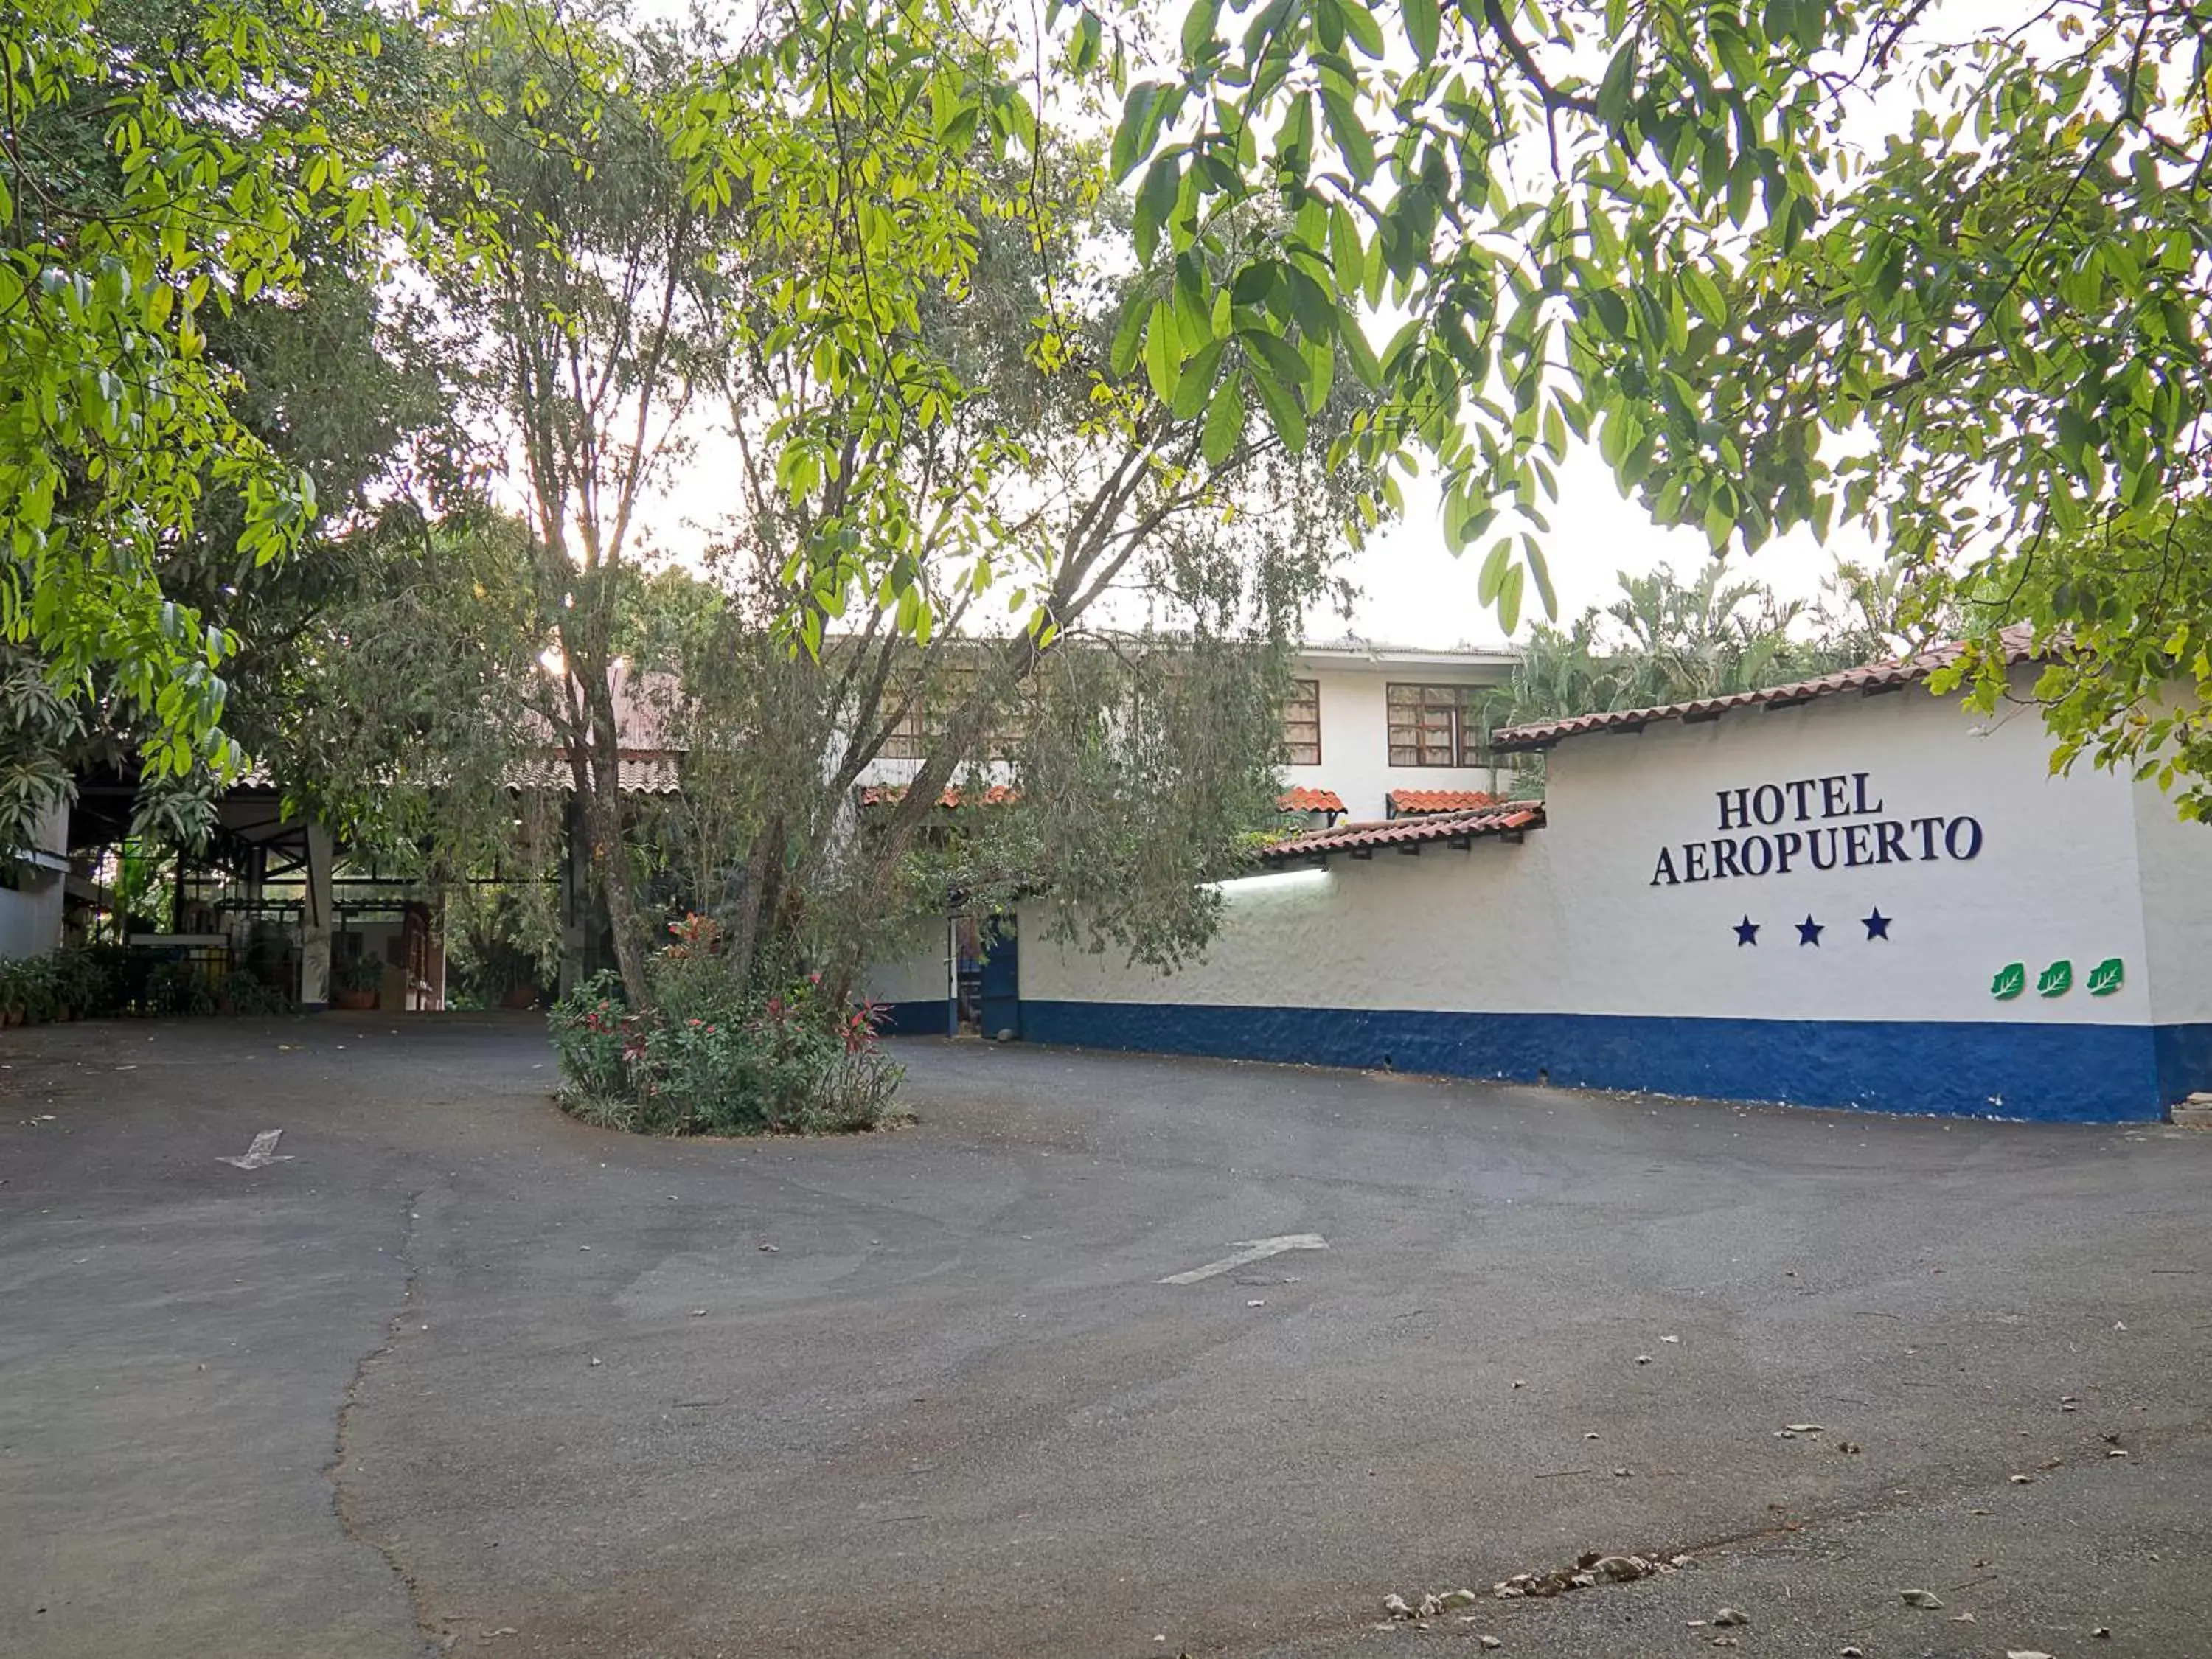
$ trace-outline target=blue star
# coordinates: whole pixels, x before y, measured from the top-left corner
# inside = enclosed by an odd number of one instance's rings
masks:
[[[1888,927],[1893,919],[1882,915],[1877,907],[1871,915],[1861,920],[1866,928],[1868,940],[1888,939]]]
[[[1809,914],[1804,921],[1796,925],[1800,936],[1800,945],[1812,945],[1817,948],[1824,927],[1814,921]]]
[[[1756,945],[1759,925],[1752,922],[1747,913],[1741,923],[1734,926],[1739,946]]]

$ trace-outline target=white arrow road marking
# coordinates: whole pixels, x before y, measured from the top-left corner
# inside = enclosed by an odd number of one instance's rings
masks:
[[[223,1157],[217,1160],[241,1170],[258,1170],[274,1162],[290,1161],[291,1155],[276,1155],[274,1151],[283,1132],[281,1128],[260,1132],[253,1139],[246,1154],[241,1157]]]
[[[1240,1242],[1236,1247],[1236,1253],[1220,1260],[1160,1279],[1159,1284],[1179,1285],[1188,1285],[1292,1250],[1324,1250],[1329,1248],[1322,1235],[1308,1233],[1280,1236],[1261,1240]]]

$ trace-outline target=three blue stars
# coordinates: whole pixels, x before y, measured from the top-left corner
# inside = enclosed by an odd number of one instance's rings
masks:
[[[1884,915],[1877,907],[1868,916],[1860,919],[1869,941],[1890,939],[1888,930],[1894,918]],[[1801,946],[1819,947],[1826,925],[1820,924],[1809,912],[1803,921],[1795,924]],[[1747,945],[1756,946],[1761,924],[1754,923],[1747,913],[1739,922],[1732,925],[1739,948]]]

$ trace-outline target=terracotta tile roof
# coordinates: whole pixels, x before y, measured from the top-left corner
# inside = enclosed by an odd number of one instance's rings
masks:
[[[907,792],[905,786],[890,785],[863,786],[860,792],[860,802],[863,806],[892,805],[903,799]],[[1019,791],[1008,785],[1001,783],[988,786],[978,797],[979,804],[991,805],[1011,804],[1020,799]],[[940,808],[953,809],[961,805],[966,798],[960,786],[948,786],[941,791],[938,804]]]
[[[1507,801],[1466,811],[1422,816],[1385,822],[1342,825],[1290,836],[1269,844],[1258,854],[1264,861],[1273,863],[1342,853],[1362,854],[1378,848],[1416,848],[1431,843],[1468,840],[1477,836],[1503,835],[1542,827],[1546,820],[1541,800]]]
[[[1632,730],[1668,720],[1704,720],[1735,709],[1790,706],[1852,690],[1868,694],[1898,689],[1923,681],[1937,670],[1957,659],[1965,646],[1954,641],[1915,655],[1849,669],[1815,678],[1726,696],[1642,709],[1601,712],[1498,730],[1492,734],[1491,748],[1504,752],[1546,748],[1566,737],[1607,730]],[[2027,629],[2007,628],[2000,637],[2006,664],[2010,666],[2039,656]]]
[[[1341,798],[1334,791],[1297,785],[1286,790],[1276,800],[1277,808],[1284,812],[1316,811],[1341,813],[1346,811]]]
[[[1502,798],[1492,793],[1476,790],[1435,789],[1401,789],[1389,792],[1387,799],[1393,817],[1405,817],[1435,813],[1466,811],[1499,804]]]

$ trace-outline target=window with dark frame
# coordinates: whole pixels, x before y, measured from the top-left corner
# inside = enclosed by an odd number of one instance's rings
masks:
[[[1389,763],[1394,766],[1448,768],[1483,768],[1490,764],[1480,710],[1483,688],[1468,685],[1392,684],[1386,688]]]
[[[919,686],[908,690],[906,704],[878,756],[884,759],[918,760],[927,758],[935,742],[942,738],[951,717],[971,697],[975,671],[963,667],[940,670],[933,684],[934,696]],[[1012,757],[1024,736],[1021,709],[1015,708],[999,711],[983,736],[980,759],[1000,763]]]
[[[1283,708],[1282,764],[1294,766],[1318,766],[1322,761],[1319,682],[1316,679],[1293,679]]]

